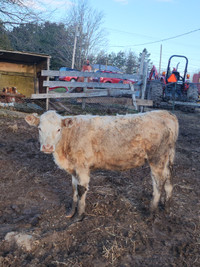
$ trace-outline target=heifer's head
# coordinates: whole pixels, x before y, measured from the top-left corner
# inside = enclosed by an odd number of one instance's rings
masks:
[[[29,125],[34,126],[38,126],[39,131],[40,149],[42,152],[47,153],[53,153],[55,150],[56,146],[59,141],[61,137],[63,127],[71,127],[72,123],[72,119],[70,118],[64,118],[59,115],[54,111],[47,111],[47,112],[40,116],[40,117],[36,114],[28,115],[24,118]]]

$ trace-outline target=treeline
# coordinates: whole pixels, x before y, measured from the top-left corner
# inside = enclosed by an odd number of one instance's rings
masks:
[[[54,23],[46,22],[42,24],[30,23],[14,27],[11,31],[5,30],[1,25],[0,44],[1,49],[10,49],[18,51],[22,51],[39,53],[51,55],[51,69],[58,69],[63,66],[71,67],[74,44],[75,33],[76,29],[72,26],[68,27],[61,23],[60,24]],[[97,53],[91,52],[86,55],[87,45],[86,47],[84,37],[81,37],[81,41],[77,36],[77,44],[75,58],[75,69],[81,69],[83,62],[87,57],[92,64],[100,64],[116,66],[126,73],[136,73],[140,62],[141,54],[137,57],[133,51],[125,52],[121,51],[117,53],[108,53],[102,49]],[[147,51],[147,59],[151,55]]]
[[[14,50],[28,52],[47,54],[51,56],[51,69],[58,69],[63,66],[72,67],[72,58],[75,40],[76,39],[75,61],[74,68],[80,70],[85,59],[89,59],[92,64],[100,64],[116,66],[126,73],[136,73],[141,60],[141,54],[137,55],[131,50],[127,52],[121,51],[117,53],[109,53],[104,49],[101,48],[107,46],[106,30],[102,28],[103,20],[104,16],[103,13],[92,8],[87,0],[72,0],[73,5],[72,6],[61,23],[51,22],[45,19],[41,19],[41,14],[34,13],[29,7],[27,0],[17,0],[13,1],[5,0],[0,2],[0,13],[1,17],[0,24],[0,49]],[[146,50],[146,60],[150,61],[150,55]]]

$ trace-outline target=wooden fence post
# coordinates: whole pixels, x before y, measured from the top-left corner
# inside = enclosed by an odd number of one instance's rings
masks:
[[[131,82],[130,84],[130,88],[132,92],[133,90],[132,99],[133,105],[137,111],[138,109],[136,99],[134,91],[134,86]]]
[[[144,50],[142,53],[140,65],[139,72],[140,75],[143,75],[144,71],[144,64],[146,53]]]
[[[46,112],[49,108],[49,99],[47,96],[46,101]],[[49,72],[50,66],[50,58],[47,58],[47,69]],[[49,86],[47,86],[46,91],[48,97],[49,90]],[[49,80],[49,76],[47,76],[47,83]]]
[[[145,97],[146,90],[147,80],[148,66],[148,62],[144,62],[143,67],[143,77],[142,81],[141,94],[141,99],[143,99],[144,101]],[[144,110],[144,106],[141,106],[140,108],[140,112],[143,112]]]
[[[86,100],[87,99],[83,98],[82,103],[82,110],[84,110],[86,106]],[[83,90],[84,94],[87,90],[87,87],[84,87]],[[85,77],[84,80],[84,82],[87,82],[88,78]]]

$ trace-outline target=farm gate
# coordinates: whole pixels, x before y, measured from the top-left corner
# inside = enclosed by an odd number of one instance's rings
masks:
[[[71,114],[86,113],[100,114],[115,113],[131,113],[137,110],[142,111],[144,106],[152,106],[153,102],[150,100],[145,100],[145,95],[147,76],[147,63],[143,62],[140,67],[140,70],[138,74],[127,74],[113,73],[91,72],[67,71],[42,70],[42,76],[46,76],[48,78],[43,83],[44,87],[46,87],[46,94],[32,94],[31,99],[45,101],[46,103],[46,110],[51,109],[56,109],[56,110]],[[69,82],[52,79],[52,77],[58,77],[60,76],[71,76],[84,77],[84,82]],[[102,83],[98,82],[100,77],[113,78],[118,78],[122,80],[118,83]],[[65,93],[55,92],[49,89],[57,87],[59,88],[67,88],[69,92]],[[81,92],[76,92],[78,87],[82,89]]]

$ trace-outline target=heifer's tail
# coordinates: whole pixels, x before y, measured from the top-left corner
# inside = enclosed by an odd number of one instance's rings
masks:
[[[173,165],[175,154],[175,148],[176,142],[178,138],[179,132],[179,124],[178,120],[176,116],[170,112],[166,111],[160,111],[159,114],[159,116],[161,116],[165,123],[167,128],[168,128],[169,132],[169,152],[169,161],[170,165]]]
[[[179,123],[177,118],[174,114],[170,113],[172,119],[174,123],[174,126],[172,130],[173,138],[175,144],[178,138],[179,132]]]
[[[166,125],[170,130],[170,135],[171,141],[172,139],[175,144],[178,138],[179,130],[179,123],[177,118],[176,115],[172,114],[171,112],[162,110],[163,111],[159,111],[159,116],[165,121]]]

